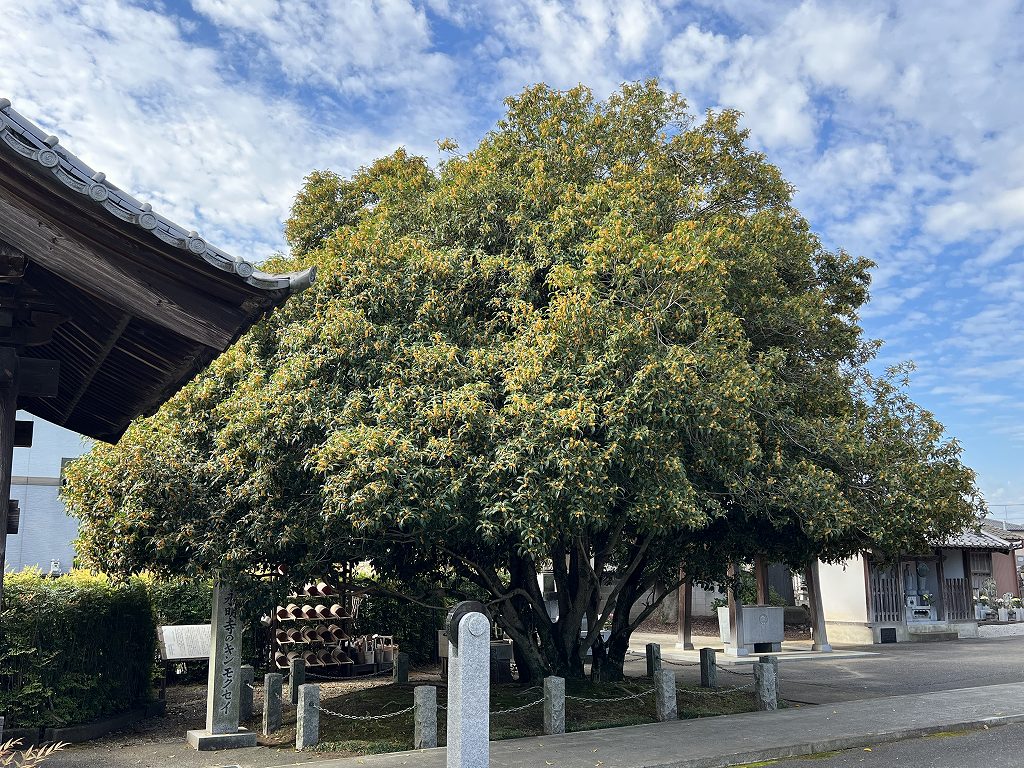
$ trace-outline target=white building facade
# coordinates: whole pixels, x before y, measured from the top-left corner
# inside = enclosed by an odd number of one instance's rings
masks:
[[[89,448],[87,441],[79,435],[49,423],[25,412],[18,412],[18,419],[34,421],[32,448],[14,448],[11,497],[20,503],[19,533],[7,537],[6,571],[18,571],[31,567],[37,567],[48,573],[52,561],[57,560],[62,572],[67,572],[72,566],[74,554],[73,542],[77,535],[77,520],[67,515],[59,496],[62,464],[67,460],[78,457]]]

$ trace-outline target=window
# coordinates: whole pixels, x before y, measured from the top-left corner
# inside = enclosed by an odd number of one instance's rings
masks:
[[[972,551],[969,555],[969,561],[971,576],[971,585],[972,589],[977,590],[981,589],[985,586],[985,582],[992,578],[992,566],[991,553],[982,551]]]

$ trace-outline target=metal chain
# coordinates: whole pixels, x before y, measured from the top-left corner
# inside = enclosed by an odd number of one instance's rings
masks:
[[[654,688],[632,695],[613,698],[591,698],[565,695],[565,700],[571,700],[600,703],[609,703],[625,701],[640,698],[656,692]]]
[[[746,676],[748,677],[753,675],[753,672],[739,672],[725,667],[716,663],[715,666],[718,669],[724,672],[738,676]]]
[[[386,719],[409,713],[414,710],[414,706],[394,712],[381,715],[357,716],[338,712],[330,710],[322,706],[315,707],[325,714],[332,716],[350,720],[363,721]]]
[[[543,703],[544,699],[542,698],[538,700],[518,707],[505,710],[493,711],[489,713],[492,716],[505,715],[524,710]]]
[[[329,681],[344,681],[370,678],[385,675],[393,675],[393,670],[382,670],[377,672],[369,673],[363,675],[341,676],[337,677],[320,675],[307,671],[305,672],[306,677]]]
[[[705,689],[682,688],[676,687],[677,693],[701,696],[707,696],[720,695],[740,691],[752,689],[755,685],[753,682],[746,685],[727,688]]]
[[[664,664],[666,664],[681,667],[691,667],[700,666],[700,662],[684,662],[674,661],[663,657],[659,660]],[[627,651],[627,655],[634,656],[640,658],[646,658],[646,653],[637,651]]]

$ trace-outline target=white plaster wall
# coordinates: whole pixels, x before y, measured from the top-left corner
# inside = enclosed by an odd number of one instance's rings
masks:
[[[868,622],[864,562],[860,555],[836,565],[821,563],[819,569],[823,610],[826,621],[851,622]]]

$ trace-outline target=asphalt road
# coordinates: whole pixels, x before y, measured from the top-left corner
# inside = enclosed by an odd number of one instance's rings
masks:
[[[818,704],[1024,681],[1024,635],[1000,638],[968,639],[949,642],[905,643],[857,647],[878,654],[853,659],[788,661],[779,664],[780,693],[783,698],[800,703]],[[666,663],[665,668],[675,670],[680,680],[699,683],[699,668],[672,666]],[[719,685],[742,684],[745,680],[720,668]],[[627,674],[644,674],[645,661],[640,658],[627,664]],[[735,672],[748,673],[751,669],[745,665],[736,665]]]
[[[841,752],[828,756],[819,755],[807,758],[780,761],[767,764],[772,768],[891,768],[896,765],[911,768],[1017,768],[1024,763],[1024,724],[1014,724],[982,730],[939,735]]]

